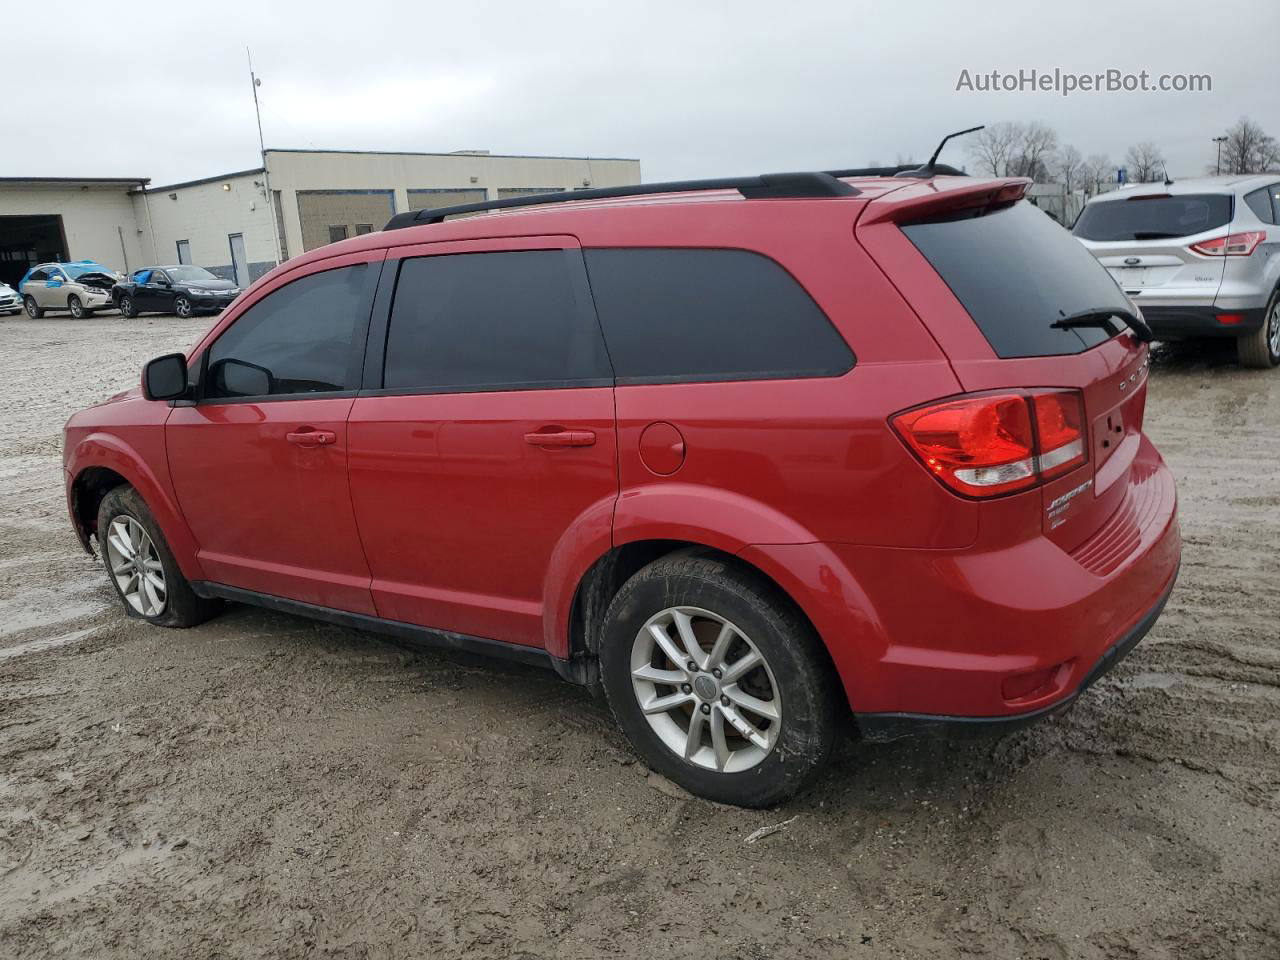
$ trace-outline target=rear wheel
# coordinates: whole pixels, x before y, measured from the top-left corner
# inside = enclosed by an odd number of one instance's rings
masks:
[[[41,319],[44,315],[44,309],[38,306],[36,302],[32,296],[26,295],[23,302],[27,315],[32,319]]]
[[[193,315],[193,308],[190,300],[185,297],[180,296],[175,300],[174,309],[177,316],[184,319],[189,318]]]
[[[119,305],[119,309],[122,316],[126,318],[131,318],[136,316],[136,309],[132,297],[126,296],[121,298]]]
[[[759,575],[712,557],[681,553],[657,560],[624,584],[606,612],[600,654],[603,685],[616,719],[647,765],[694,793],[711,800],[752,807],[774,805],[808,785],[824,765],[835,743],[840,700],[832,667],[811,627],[776,589]]]
[[[68,299],[67,303],[67,307],[71,315],[75,319],[80,319],[87,315],[80,298],[72,294]]]
[[[1280,365],[1280,288],[1273,293],[1265,311],[1263,323],[1258,330],[1237,340],[1239,361],[1245,367],[1265,369]]]
[[[109,579],[128,615],[165,627],[190,627],[204,621],[217,610],[217,603],[197,596],[181,572],[165,539],[146,504],[136,490],[126,485],[113,489],[104,497],[98,511],[97,526],[99,545]]]

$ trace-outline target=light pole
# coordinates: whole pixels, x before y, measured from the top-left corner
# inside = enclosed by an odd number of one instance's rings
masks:
[[[1219,136],[1212,139],[1217,145],[1217,152],[1216,175],[1220,175],[1221,171],[1221,156],[1222,144],[1228,140],[1228,136]]]
[[[270,214],[273,233],[273,245],[277,252],[277,263],[282,263],[284,259],[281,244],[281,225],[277,222],[275,198],[270,185],[270,177],[265,150],[258,97],[258,88],[261,82],[254,74],[250,49],[246,47],[258,129],[260,148],[260,155],[263,167],[263,185]]]

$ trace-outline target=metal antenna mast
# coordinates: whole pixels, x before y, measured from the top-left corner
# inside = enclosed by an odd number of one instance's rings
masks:
[[[262,82],[256,77],[253,68],[251,54],[248,46],[245,47],[247,55],[256,116],[261,158],[264,176],[263,184],[270,213],[273,232],[273,243],[277,252],[277,263],[283,262],[284,258],[280,242],[281,230],[281,225],[277,222],[275,197],[270,185],[270,178],[265,150],[258,94],[258,88]]]

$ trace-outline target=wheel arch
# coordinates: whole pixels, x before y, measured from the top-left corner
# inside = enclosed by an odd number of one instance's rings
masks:
[[[103,497],[112,489],[125,483],[135,489],[147,505],[173,553],[181,571],[188,580],[204,579],[197,556],[198,546],[175,501],[162,481],[135,450],[118,437],[108,434],[91,434],[80,441],[67,459],[68,487],[68,507],[76,534],[83,547],[90,552],[89,537],[96,534],[97,512]]]
[[[780,581],[761,566],[743,556],[706,543],[679,539],[647,539],[632,541],[611,547],[587,568],[575,587],[567,628],[567,652],[571,679],[593,685],[598,679],[597,657],[600,634],[608,607],[625,582],[646,566],[662,558],[678,553],[714,558],[731,568],[747,573],[763,582],[776,596],[779,602],[786,605],[812,629],[828,659],[828,667],[835,673],[836,667],[821,631],[802,603]]]

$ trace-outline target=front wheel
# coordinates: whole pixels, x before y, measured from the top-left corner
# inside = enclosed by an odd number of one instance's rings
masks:
[[[1237,340],[1239,361],[1245,367],[1267,369],[1280,365],[1280,288],[1272,294],[1265,311],[1263,323],[1258,330]]]
[[[119,305],[119,311],[124,318],[133,318],[136,314],[136,308],[133,300],[129,295],[121,298]]]
[[[190,318],[193,314],[193,308],[190,300],[185,297],[179,297],[175,300],[174,309],[177,316],[184,319]]]
[[[81,319],[87,314],[79,297],[73,295],[68,298],[67,307],[73,319]]]
[[[104,497],[98,511],[97,532],[100,550],[111,583],[127,614],[165,627],[190,627],[204,621],[216,611],[218,603],[197,596],[180,570],[159,527],[143,499],[132,487],[125,485],[113,489]]]
[[[29,318],[34,319],[41,319],[44,315],[44,309],[39,306],[31,295],[24,296],[24,307]]]
[[[606,612],[600,651],[602,680],[608,700],[620,727],[649,766],[692,792],[707,799],[750,807],[772,806],[807,786],[821,770],[835,745],[840,704],[832,665],[813,630],[788,600],[760,575],[713,557],[680,552],[653,562],[625,583]]]

